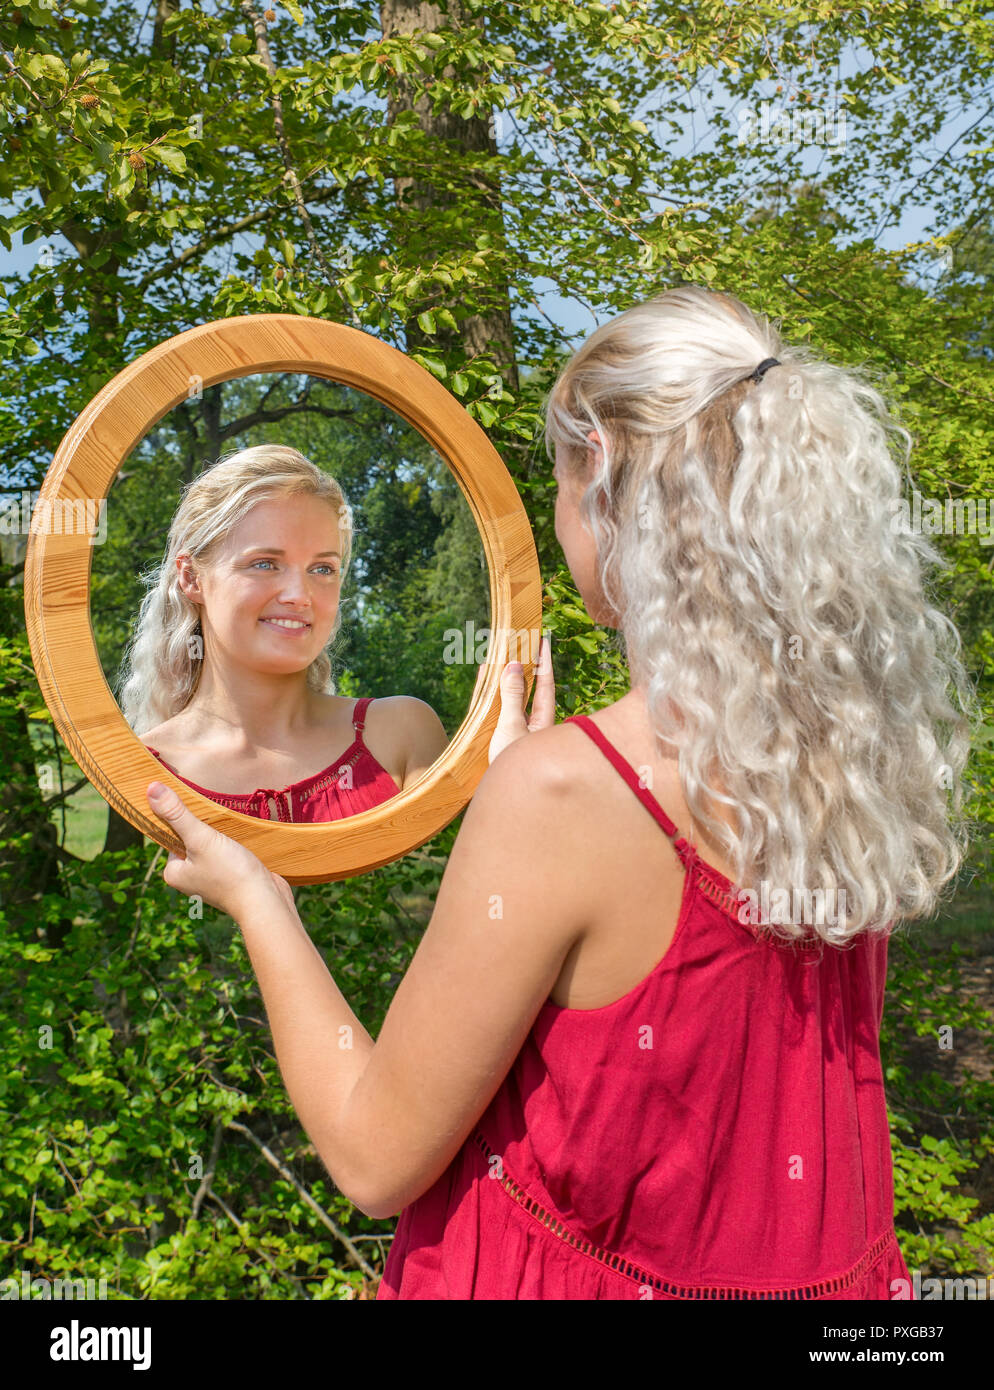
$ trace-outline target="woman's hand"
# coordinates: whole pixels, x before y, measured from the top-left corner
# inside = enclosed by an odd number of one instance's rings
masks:
[[[501,699],[500,716],[489,746],[489,763],[493,762],[500,752],[507,746],[528,733],[553,726],[555,722],[555,687],[549,639],[542,637],[531,717],[526,720],[524,709],[524,679],[522,662],[507,663],[502,670],[500,683]]]
[[[249,849],[199,820],[182,802],[175,791],[160,782],[149,783],[146,793],[150,808],[182,839],[186,852],[185,858],[170,853],[163,874],[165,883],[185,895],[195,895],[239,921],[245,908],[269,892],[276,892],[280,899],[293,910],[295,905],[289,884],[282,878],[270,872]]]

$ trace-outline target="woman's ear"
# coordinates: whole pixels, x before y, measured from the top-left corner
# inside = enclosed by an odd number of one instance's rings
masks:
[[[605,455],[604,450],[604,441],[602,435],[596,430],[591,430],[588,434],[588,449],[585,460],[586,468],[586,483],[592,481],[594,475],[603,467]]]
[[[203,593],[198,575],[191,558],[188,554],[182,553],[176,559],[179,586],[186,597],[195,602],[203,602]]]

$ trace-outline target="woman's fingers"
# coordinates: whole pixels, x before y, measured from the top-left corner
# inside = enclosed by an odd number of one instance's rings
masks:
[[[553,726],[555,721],[555,687],[550,647],[547,639],[543,639],[540,656],[531,717],[525,717],[525,687],[522,663],[512,662],[505,664],[500,677],[501,706],[498,722],[489,747],[489,763],[493,762],[500,752],[511,743],[530,732]]]
[[[185,855],[170,853],[163,875],[166,884],[184,894],[196,894],[237,920],[243,905],[258,896],[259,891],[273,888],[273,876],[249,849],[200,820],[184,804],[175,791],[161,783],[151,783],[147,788],[147,798],[156,815],[171,827],[184,843]]]
[[[550,639],[543,637],[541,645],[531,716],[528,722],[529,731],[551,727],[555,724],[555,680],[552,664]]]
[[[524,678],[520,663],[506,663],[500,673],[500,709],[497,723],[488,748],[488,760],[491,764],[503,749],[528,732],[523,709],[524,695]]]
[[[154,782],[148,785],[146,795],[150,806],[157,816],[168,823],[181,839],[187,849],[196,852],[197,848],[206,845],[214,832],[196,817],[184,804],[173,789],[160,782]]]

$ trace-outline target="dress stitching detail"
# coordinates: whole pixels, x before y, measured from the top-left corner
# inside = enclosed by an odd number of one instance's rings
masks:
[[[741,921],[739,915],[741,905],[735,896],[722,889],[709,875],[698,858],[696,865],[696,883],[705,896],[758,939],[770,942],[771,938],[759,936],[751,924]],[[784,946],[806,951],[820,951],[823,944],[822,939],[817,936],[813,938],[804,937],[789,941],[777,942]]]
[[[346,770],[355,766],[365,750],[361,747],[351,758],[340,763],[334,773],[326,776],[317,782],[315,786],[301,796],[301,801],[307,801],[319,792],[337,784]]]
[[[805,1300],[818,1299],[851,1287],[865,1277],[876,1262],[897,1239],[892,1229],[881,1234],[850,1269],[843,1274],[814,1284],[759,1290],[739,1286],[693,1285],[680,1284],[644,1269],[620,1255],[596,1246],[589,1240],[577,1236],[556,1216],[532,1198],[507,1173],[501,1156],[500,1160],[501,1176],[498,1181],[511,1198],[545,1229],[579,1252],[590,1257],[612,1271],[639,1284],[682,1299],[700,1300]],[[477,1129],[473,1139],[488,1161],[495,1156],[484,1136]]]

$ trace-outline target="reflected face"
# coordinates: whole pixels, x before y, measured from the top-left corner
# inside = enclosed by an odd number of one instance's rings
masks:
[[[306,669],[327,644],[337,613],[341,588],[342,546],[336,507],[315,496],[297,494],[258,502],[230,532],[208,561],[192,567],[188,557],[179,558],[180,583],[188,597],[200,604],[205,658],[215,657],[268,674],[289,674]]]
[[[596,432],[590,432],[591,448],[587,458],[586,469],[574,482],[566,470],[568,451],[560,444],[556,444],[556,461],[554,475],[558,483],[555,512],[555,532],[564,554],[575,584],[587,611],[594,623],[610,627],[616,626],[618,616],[606,601],[600,581],[595,540],[584,524],[579,509],[579,501],[602,458]]]

